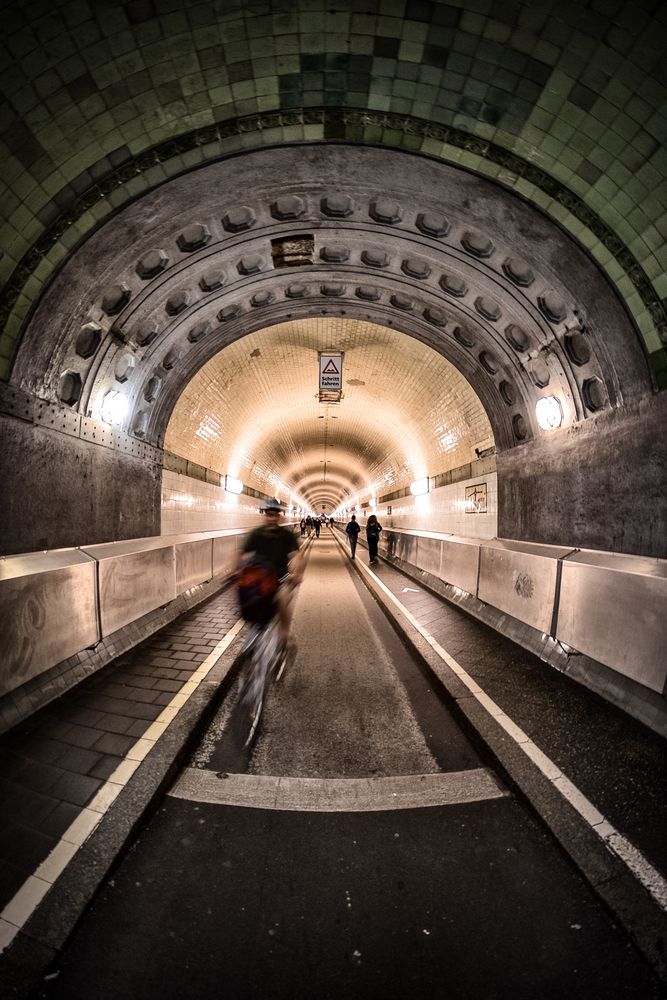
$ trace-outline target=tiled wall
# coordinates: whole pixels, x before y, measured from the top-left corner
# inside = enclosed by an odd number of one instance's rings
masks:
[[[375,511],[381,524],[388,528],[411,529],[450,533],[467,537],[486,539],[495,537],[497,533],[497,473],[485,473],[475,478],[436,488],[426,495],[402,497],[387,504],[379,504]],[[466,487],[478,486],[486,483],[486,513],[473,512],[471,503],[466,500]],[[357,513],[358,522],[364,527],[368,517],[372,512],[370,508]]]
[[[250,334],[226,347],[197,372],[180,396],[172,412],[165,438],[165,448],[207,468],[229,472],[256,490],[273,495],[277,489],[274,470],[278,467],[290,482],[320,468],[319,461],[326,455],[329,475],[344,475],[355,492],[360,483],[378,483],[379,495],[400,489],[431,470],[446,471],[474,460],[476,451],[495,444],[487,415],[469,383],[456,368],[432,348],[395,330],[354,319],[327,316],[286,322]],[[344,398],[340,406],[323,406],[312,390],[317,354],[333,344],[344,353]],[[258,400],[271,421],[257,422]],[[368,414],[374,415],[370,443]]]
[[[407,496],[377,507],[376,513],[383,526],[398,528],[436,531],[483,539],[495,537],[497,522],[497,473],[488,473],[475,478],[440,487],[421,497]],[[232,528],[250,528],[258,522],[258,501],[246,496],[234,496],[211,484],[165,470],[163,479],[161,535]],[[487,501],[487,513],[465,513],[471,506],[466,501],[466,487],[482,484],[486,483]],[[371,509],[357,514],[360,524],[364,526]]]
[[[250,528],[259,522],[259,500],[243,495],[235,496],[216,486],[193,478],[165,470],[163,474],[161,535],[165,535],[235,528]]]

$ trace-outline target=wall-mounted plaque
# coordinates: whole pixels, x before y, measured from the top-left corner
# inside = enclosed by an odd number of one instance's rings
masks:
[[[485,482],[465,487],[465,509],[466,513],[487,513],[487,483]]]

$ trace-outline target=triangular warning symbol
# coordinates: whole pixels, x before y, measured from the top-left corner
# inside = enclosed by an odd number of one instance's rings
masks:
[[[333,359],[329,359],[329,360],[325,367],[322,371],[322,374],[341,374],[336,366]]]

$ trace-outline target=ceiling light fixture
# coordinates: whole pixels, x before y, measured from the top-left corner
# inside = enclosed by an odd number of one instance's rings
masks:
[[[102,420],[108,424],[117,425],[121,424],[128,411],[129,405],[127,397],[123,393],[113,390],[109,390],[103,397],[100,413]]]
[[[239,480],[234,477],[225,474],[224,481],[224,490],[236,495],[240,495],[242,493],[244,484]]]
[[[424,477],[415,481],[410,484],[410,493],[414,496],[422,495],[428,493],[430,488],[429,477]]]
[[[561,426],[563,415],[562,407],[559,400],[554,396],[550,396],[541,397],[536,404],[535,409],[537,421],[541,429],[546,430],[551,430],[556,429]]]

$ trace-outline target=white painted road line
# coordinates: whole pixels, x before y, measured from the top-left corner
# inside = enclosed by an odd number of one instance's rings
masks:
[[[385,811],[454,805],[500,798],[510,794],[498,784],[497,779],[485,768],[456,772],[393,776],[378,778],[310,778],[243,774],[219,774],[208,769],[189,768],[184,770],[170,792],[170,796],[191,801],[237,807],[288,811],[349,812]]]
[[[375,583],[428,644],[533,762],[563,797],[572,806],[597,834],[610,852],[620,859],[640,882],[663,911],[667,912],[667,881],[632,843],[619,833],[584,795],[536,745],[524,731],[512,721],[496,703],[484,693],[477,683],[417,620],[395,595],[371,569],[359,560],[356,565],[371,577]]]
[[[245,623],[239,618],[194,673],[192,677],[174,697],[140,739],[136,741],[113,773],[87,806],[79,814],[47,857],[24,883],[0,914],[0,954],[5,950],[45,896],[79,848],[96,828],[110,806],[172,721],[238,634]]]

